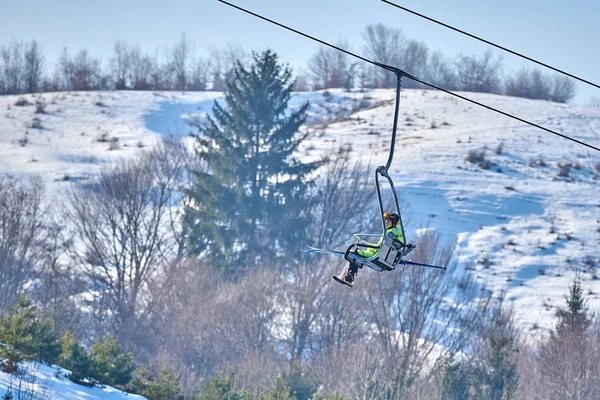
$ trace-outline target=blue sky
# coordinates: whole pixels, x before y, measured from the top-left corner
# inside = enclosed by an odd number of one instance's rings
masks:
[[[36,39],[43,47],[48,63],[52,65],[64,45],[73,53],[85,48],[94,56],[106,60],[110,56],[115,40],[123,40],[131,44],[139,44],[149,53],[174,45],[184,32],[195,44],[198,56],[208,57],[209,46],[223,47],[230,43],[240,43],[246,50],[272,48],[296,69],[305,67],[307,61],[319,45],[285,30],[254,18],[214,0],[182,0],[154,2],[134,0],[108,0],[89,2],[66,0],[51,2],[40,0],[18,1],[0,0],[0,45],[13,38],[27,40]],[[564,70],[600,85],[600,54],[598,50],[600,2],[589,0],[555,1],[539,0],[507,0],[500,2],[465,0],[399,0],[399,4]],[[234,3],[328,41],[344,38],[350,42],[352,50],[360,52],[362,44],[361,34],[366,24],[379,23],[402,29],[408,37],[424,42],[432,51],[440,50],[450,58],[461,52],[467,54],[481,54],[488,46],[376,0],[233,0]],[[600,98],[600,90],[578,82],[577,102],[584,103],[591,97]],[[504,57],[505,71],[509,72],[531,64],[505,52]]]

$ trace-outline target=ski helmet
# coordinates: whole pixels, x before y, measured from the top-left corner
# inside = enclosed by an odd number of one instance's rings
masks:
[[[384,219],[389,220],[392,222],[393,226],[396,226],[400,220],[400,216],[398,214],[394,213],[384,213]]]

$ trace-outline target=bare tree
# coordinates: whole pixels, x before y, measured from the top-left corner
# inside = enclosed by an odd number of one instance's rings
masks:
[[[430,83],[448,90],[456,90],[458,87],[456,74],[453,68],[453,64],[446,59],[440,51],[435,51],[431,56],[428,63],[426,75],[427,79]]]
[[[351,60],[346,54],[331,48],[326,48],[320,47],[316,54],[311,57],[308,67],[310,72],[313,83],[313,88],[317,89],[342,88],[349,89],[353,87],[355,76],[356,63]],[[337,47],[349,49],[348,42],[341,40],[336,43]]]
[[[487,50],[481,57],[460,55],[455,63],[456,66],[459,90],[476,92],[493,93],[500,93],[502,89],[500,75],[502,67],[502,60],[500,57],[496,58],[491,50]]]
[[[208,89],[209,72],[209,68],[208,63],[204,60],[200,59],[196,59],[192,64],[189,81],[187,84],[187,89],[194,91],[204,91]]]
[[[225,282],[219,271],[198,261],[184,260],[153,284],[153,294],[149,309],[148,327],[156,334],[153,341],[154,347],[148,354],[151,360],[161,359],[174,367],[182,379],[182,385],[191,393],[200,388],[204,379],[210,378],[216,373],[230,367],[237,373],[237,386],[255,392],[261,386],[273,383],[278,373],[288,363],[278,349],[278,342],[274,334],[276,326],[285,312],[276,300],[282,289],[281,276],[265,267],[237,282]]]
[[[138,310],[143,304],[143,297],[149,281],[159,269],[183,251],[178,247],[177,228],[172,219],[172,207],[178,208],[177,181],[181,169],[166,153],[152,152],[105,169],[95,184],[70,191],[68,215],[73,223],[84,250],[75,254],[100,295],[99,302],[108,306],[115,318],[114,327],[118,330],[125,345],[129,344]]]
[[[23,290],[23,286],[26,282],[35,277],[35,268],[41,257],[41,246],[43,231],[43,213],[42,202],[43,186],[40,178],[32,178],[26,181],[19,181],[3,176],[0,180],[0,314],[8,309],[19,292]]]
[[[296,73],[296,77],[294,87],[294,91],[301,92],[311,91],[310,90],[310,80],[309,75],[303,70],[301,70]]]
[[[313,88],[319,90],[334,87],[331,79],[333,72],[333,63],[330,56],[334,55],[335,50],[327,51],[330,50],[320,47],[316,54],[313,55],[309,61],[309,67],[313,84]],[[332,86],[328,85],[332,84]]]
[[[554,76],[554,85],[552,93],[550,100],[555,102],[566,103],[573,99],[576,94],[576,85],[574,80],[568,77],[564,76]]]
[[[23,84],[23,69],[24,65],[23,56],[23,48],[24,46],[22,41],[14,40],[6,46],[0,49],[1,71],[2,78],[0,80],[2,90],[1,94],[15,94],[22,93],[24,85]]]
[[[323,172],[323,177],[315,187],[314,197],[317,199],[311,211],[314,221],[311,225],[315,230],[310,234],[315,245],[325,248],[336,248],[348,242],[349,235],[361,231],[375,218],[377,213],[371,173],[364,164],[351,162],[349,152],[340,148],[336,153],[332,151],[333,155]],[[357,214],[363,216],[362,218],[348,218]]]
[[[365,41],[365,53],[368,58],[377,62],[393,66],[398,66],[402,64],[402,54],[406,46],[406,39],[401,30],[387,27],[381,23],[374,25],[368,25],[363,33],[363,38]],[[372,73],[374,77],[374,87],[396,87],[396,78],[394,74],[378,67],[373,69]]]
[[[85,337],[84,328],[81,323],[82,312],[79,308],[80,304],[77,300],[77,296],[84,292],[86,288],[80,276],[80,272],[70,262],[69,253],[74,243],[73,239],[63,221],[60,212],[55,207],[47,211],[41,239],[42,248],[36,274],[36,281],[28,289],[28,294],[35,301],[43,315],[52,322],[55,332],[61,332],[70,331],[78,337]]]
[[[27,93],[36,93],[41,87],[43,69],[44,65],[44,58],[40,47],[37,42],[33,39],[25,49],[24,58],[24,88]]]
[[[73,58],[70,57],[65,47],[59,60],[59,68],[64,80],[65,88],[69,90],[89,90],[98,89],[101,85],[101,80],[100,61],[89,56],[87,50],[82,50]]]
[[[204,379],[213,375],[222,359],[229,360],[229,350],[223,343],[221,335],[223,329],[218,321],[221,315],[215,304],[225,299],[223,292],[223,280],[218,271],[200,262],[188,259],[174,264],[150,283],[150,295],[147,309],[142,320],[143,324],[141,330],[146,333],[137,339],[138,350],[135,354],[155,369],[159,369],[164,365],[169,365],[171,370],[179,376],[184,396],[194,396],[201,387]]]
[[[423,77],[427,70],[428,52],[428,48],[424,43],[413,40],[410,40],[403,51],[401,55],[400,68],[417,77]],[[409,88],[420,87],[420,84],[409,79],[402,86]]]
[[[248,55],[239,44],[230,43],[225,49],[210,48],[210,59],[209,66],[210,74],[211,90],[216,91],[225,91],[227,88],[227,82],[229,82],[232,76],[232,71],[237,61],[244,65],[248,62]]]
[[[509,96],[531,98],[533,98],[531,75],[529,70],[523,68],[505,79],[504,87],[505,85],[505,94]]]
[[[454,246],[443,243],[438,233],[428,231],[417,240],[417,248],[411,256],[413,260],[448,266],[448,270],[443,272],[421,268],[410,268],[403,272],[397,271],[391,274],[377,275],[372,278],[366,299],[369,312],[367,318],[372,327],[371,336],[375,338],[385,358],[385,367],[388,393],[392,398],[399,399],[409,398],[412,389],[418,381],[432,381],[446,363],[467,346],[483,310],[477,305],[478,287],[467,275],[455,276],[455,265],[451,262]],[[450,297],[454,298],[452,302],[445,301]]]
[[[71,90],[71,73],[72,67],[70,57],[67,48],[63,46],[63,49],[59,57],[58,65],[56,69],[56,74],[55,79],[57,83],[57,86],[64,90]]]
[[[134,90],[146,90],[150,89],[150,78],[154,65],[152,60],[149,56],[141,54],[141,49],[139,45],[135,45],[130,51],[131,66],[129,80]]]
[[[109,61],[112,79],[115,84],[115,88],[118,90],[128,89],[132,84],[127,80],[131,75],[131,62],[132,56],[128,46],[124,41],[116,41],[113,47],[114,55]]]
[[[189,62],[191,50],[191,44],[184,34],[179,41],[171,51],[170,62],[175,74],[175,83],[174,90],[185,90],[187,86],[188,72]]]
[[[571,100],[576,94],[575,84],[573,80],[567,77],[545,75],[540,70],[536,69],[531,70],[523,68],[511,76],[507,77],[505,81],[505,95],[535,99],[546,100],[565,103]]]

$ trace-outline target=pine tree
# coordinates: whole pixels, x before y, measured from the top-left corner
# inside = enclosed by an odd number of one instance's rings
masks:
[[[179,380],[176,376],[172,374],[166,369],[162,369],[160,378],[157,380],[155,376],[143,365],[136,373],[138,375],[132,380],[131,385],[134,391],[150,400],[181,400],[184,398],[179,393]]]
[[[131,374],[136,368],[132,354],[124,351],[112,334],[109,334],[102,339],[96,342],[92,347],[91,355],[92,363],[91,371],[92,377],[102,384],[113,386],[118,385],[126,385],[132,378]]]
[[[294,251],[301,247],[308,218],[305,211],[306,191],[311,183],[308,176],[320,163],[302,163],[294,155],[300,144],[307,136],[298,134],[299,127],[305,122],[308,103],[295,111],[287,111],[293,85],[291,69],[278,64],[278,56],[269,50],[253,54],[254,63],[248,68],[237,62],[225,99],[226,106],[215,103],[210,117],[200,126],[196,139],[196,152],[207,171],[194,171],[195,185],[187,194],[193,199],[193,205],[187,209],[185,221],[189,229],[189,246],[195,254],[201,254],[239,272],[238,262],[246,265],[283,255],[285,250]]]
[[[313,394],[317,391],[318,387],[314,382],[305,375],[299,363],[295,363],[290,367],[290,371],[282,377],[282,382],[291,392],[296,400],[308,400],[312,398]]]
[[[16,304],[10,310],[7,316],[0,320],[0,342],[5,345],[0,347],[0,357],[6,360],[5,370],[10,371],[16,370],[16,365],[23,360],[35,359],[36,353],[36,330],[37,312],[31,301],[23,294],[17,298]]]
[[[582,291],[580,278],[578,275],[574,280],[566,300],[567,308],[559,311],[557,326],[550,331],[548,337],[540,343],[539,354],[540,387],[546,392],[539,394],[545,398],[595,398],[600,398],[600,389],[598,382],[600,375],[600,369],[598,365],[598,350],[597,335],[591,327],[592,321],[588,314],[587,303]]]
[[[516,359],[517,332],[514,325],[514,313],[512,308],[507,308],[504,304],[503,294],[482,323],[478,335],[475,339],[474,354],[469,358],[445,366],[442,384],[442,398],[446,399],[499,400],[506,400],[514,398],[518,382]]]
[[[295,395],[290,394],[290,389],[283,381],[280,377],[278,377],[275,384],[275,387],[271,390],[261,394],[257,400],[292,400],[296,399]]]
[[[211,381],[208,382],[204,387],[202,391],[196,398],[196,400],[246,400],[241,395],[234,390],[235,374],[233,371],[229,370],[225,373],[221,374],[216,374]]]
[[[578,275],[574,280],[572,285],[569,291],[569,295],[565,297],[567,308],[559,310],[558,316],[559,320],[557,326],[558,331],[565,329],[568,329],[579,332],[584,332],[591,326],[591,319],[588,313],[587,301],[584,296],[581,286],[581,281]]]
[[[0,349],[0,357],[5,358],[10,369],[14,369],[21,360],[35,360],[51,364],[56,362],[60,353],[60,343],[53,329],[51,322],[45,319],[40,319],[38,310],[31,301],[26,298],[25,294],[21,294],[17,299],[16,303],[10,310],[7,316],[0,320],[0,342],[5,344]]]
[[[75,383],[89,385],[91,384],[90,380],[85,380],[91,376],[91,366],[92,362],[88,354],[81,344],[67,331],[62,338],[62,351],[59,357],[58,365],[72,372],[66,377]]]
[[[61,352],[61,343],[58,339],[50,320],[44,319],[40,321],[37,321],[35,328],[35,336],[36,334],[35,347],[36,357],[39,362],[45,362],[49,364],[55,364],[57,361]]]
[[[470,391],[473,372],[467,362],[455,362],[447,365],[444,369],[442,383],[442,393],[441,398],[447,400],[462,400],[470,398]]]
[[[476,393],[479,395],[474,398],[497,400],[512,399],[517,388],[518,378],[515,353],[516,347],[516,333],[513,310],[504,306],[504,297],[501,296],[497,305],[492,309],[489,324],[484,335],[486,342],[484,356],[478,366],[476,377],[478,383]]]

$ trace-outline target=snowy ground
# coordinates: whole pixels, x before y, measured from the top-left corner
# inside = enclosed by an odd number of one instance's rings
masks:
[[[7,374],[0,371],[0,397],[10,393],[13,399],[42,399],[65,400],[92,400],[96,399],[109,400],[119,400],[123,399],[142,400],[146,397],[126,393],[108,386],[91,388],[76,384],[67,379],[64,375],[70,372],[58,367],[45,365],[33,362],[23,364],[23,371],[27,371],[23,374]]]
[[[564,306],[564,297],[576,271],[582,272],[583,284],[592,309],[600,309],[600,281],[596,279],[596,268],[600,266],[600,204],[598,182],[600,155],[590,149],[439,92],[419,90],[403,90],[395,156],[391,169],[395,184],[408,207],[404,217],[409,238],[425,226],[441,231],[449,240],[456,240],[459,266],[468,270],[483,284],[507,292],[507,298],[513,301],[519,320],[525,329],[548,328],[553,325],[557,306]],[[90,178],[104,162],[128,156],[168,135],[183,137],[192,131],[186,121],[202,118],[222,93],[93,92],[0,97],[0,172],[20,176],[38,173],[46,183],[51,196],[63,187]],[[377,166],[386,163],[390,143],[394,90],[374,90],[363,93],[332,90],[327,93],[298,93],[292,99],[293,108],[310,99],[308,130],[311,134],[301,149],[301,156],[311,160],[339,146],[351,147],[353,156]],[[469,97],[593,145],[600,146],[600,108],[567,105],[484,94],[465,93]],[[470,151],[482,151],[492,166],[486,170],[466,160]],[[568,176],[559,176],[559,163],[572,163]],[[36,113],[36,102],[45,104],[45,113]],[[21,97],[29,102],[24,106],[14,105]]]

